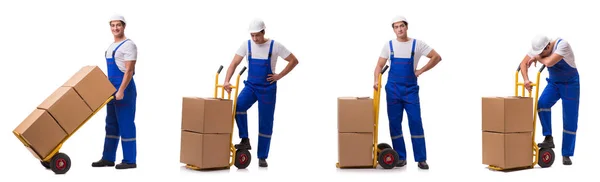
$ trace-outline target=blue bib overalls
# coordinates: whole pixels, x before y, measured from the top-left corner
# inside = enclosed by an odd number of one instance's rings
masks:
[[[106,106],[107,111],[106,122],[106,134],[103,155],[102,159],[114,162],[119,140],[120,138],[122,143],[123,157],[122,162],[132,164],[136,163],[136,129],[134,121],[135,117],[137,92],[135,83],[133,77],[124,91],[124,96],[122,100],[112,99]],[[112,57],[106,59],[108,74],[108,78],[115,88],[118,90],[123,80],[124,74],[118,67],[115,61],[115,54],[119,47],[129,40],[128,38],[117,46],[112,53]]]
[[[411,54],[411,58],[398,58],[394,57],[394,53],[392,41],[389,41],[390,53],[390,70],[388,74],[388,79],[385,87],[386,93],[387,109],[390,131],[393,147],[399,155],[400,160],[406,160],[406,152],[401,123],[403,119],[403,111],[405,110],[407,114],[409,127],[413,146],[413,151],[417,162],[426,161],[426,150],[424,134],[421,118],[419,91],[419,87],[417,82],[417,78],[415,74],[414,59],[416,40],[413,38]]]
[[[538,112],[544,136],[552,135],[551,122],[551,108],[560,98],[562,101],[563,125],[562,156],[573,156],[574,152],[576,135],[578,120],[578,116],[580,93],[579,77],[578,70],[572,67],[563,59],[551,67],[548,67],[549,77],[547,79],[548,84],[544,89],[538,101]],[[555,51],[561,40],[560,38],[554,48]]]
[[[257,59],[252,56],[251,40],[248,40],[248,77],[246,81],[244,81],[245,86],[238,97],[235,119],[239,130],[239,138],[248,138],[247,114],[246,111],[258,100],[259,122],[258,159],[266,159],[268,156],[270,146],[273,124],[276,99],[277,84],[267,81],[268,75],[273,73],[271,65],[271,59],[274,41],[270,40],[270,47],[267,59]]]

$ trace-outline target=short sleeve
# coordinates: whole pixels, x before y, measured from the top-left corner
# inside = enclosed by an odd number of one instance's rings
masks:
[[[389,42],[386,42],[383,46],[382,51],[381,49],[380,57],[383,58],[388,59],[390,54],[389,47]]]
[[[427,44],[424,41],[418,40],[418,49],[416,51],[421,54],[421,55],[426,57],[433,49]]]
[[[244,41],[241,45],[236,52],[236,54],[242,57],[245,57],[247,54],[248,49],[247,46],[248,42],[246,41]]]
[[[278,56],[284,59],[288,57],[291,53],[284,45],[278,42],[274,42],[277,44],[275,45],[273,45],[278,47]]]
[[[565,40],[561,40],[558,44],[554,53],[558,54],[564,57],[566,57],[569,53],[569,43]]]
[[[125,49],[123,49],[124,62],[125,61],[133,61],[137,60],[137,48],[136,44],[130,41],[128,41],[126,45],[125,43]]]

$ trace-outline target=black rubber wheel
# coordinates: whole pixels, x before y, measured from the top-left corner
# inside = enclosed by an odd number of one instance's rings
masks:
[[[538,165],[543,168],[551,167],[555,159],[555,154],[552,148],[543,148],[539,150],[539,154]]]
[[[52,157],[50,164],[49,162],[51,170],[56,174],[64,174],[69,171],[69,170],[71,166],[71,161],[68,155],[67,155],[63,153],[57,153],[56,155]]]
[[[238,149],[236,152],[236,154],[234,164],[238,169],[244,169],[250,165],[252,156],[251,155],[249,151],[244,149]]]
[[[377,144],[379,145],[377,146],[379,150],[382,150],[388,148],[392,148],[389,144],[385,143],[379,143],[381,144]]]
[[[42,166],[43,166],[47,169],[50,169],[50,163],[48,162],[40,161]]]
[[[391,148],[386,148],[381,151],[378,156],[378,161],[379,165],[383,167],[385,169],[390,169],[394,168],[398,161],[399,156],[398,155],[396,151]]]

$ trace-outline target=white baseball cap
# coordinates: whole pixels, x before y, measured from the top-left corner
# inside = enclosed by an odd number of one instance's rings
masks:
[[[252,20],[249,26],[248,32],[253,33],[259,32],[265,29],[266,27],[264,21],[260,19],[256,19]]]
[[[123,16],[118,14],[114,14],[116,15],[112,15],[110,18],[109,22],[117,20],[119,20],[125,23],[126,23],[126,22]]]
[[[550,42],[550,40],[547,36],[541,35],[537,35],[532,39],[531,44],[531,48],[529,52],[530,57],[531,56],[539,55]]]
[[[407,23],[408,23],[407,19],[403,16],[399,15],[397,16],[396,16],[392,19],[391,24],[392,25],[397,22],[399,22],[403,21]]]

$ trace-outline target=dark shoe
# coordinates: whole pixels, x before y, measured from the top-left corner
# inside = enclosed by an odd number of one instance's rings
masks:
[[[268,167],[268,163],[267,163],[266,159],[259,159],[259,167]]]
[[[113,162],[101,159],[101,160],[92,163],[92,167],[100,167],[115,166],[115,163]]]
[[[421,169],[425,169],[425,170],[429,169],[429,167],[427,163],[425,162],[427,161],[420,161],[422,162],[418,162],[418,167]]]
[[[543,142],[538,144],[538,147],[543,148],[555,148],[554,141],[553,143],[553,138],[550,134],[549,136],[546,136]]]
[[[402,167],[406,165],[407,164],[406,160],[399,160],[396,165],[396,167]]]
[[[237,144],[233,146],[237,149],[240,149],[251,150],[251,146],[248,138],[242,138],[241,142],[238,144]]]
[[[133,164],[127,163],[122,163],[118,164],[114,167],[117,169],[123,169],[136,168],[137,166],[134,162]]]
[[[571,161],[570,157],[566,156],[563,156],[563,164],[566,165],[572,165],[572,161]]]

